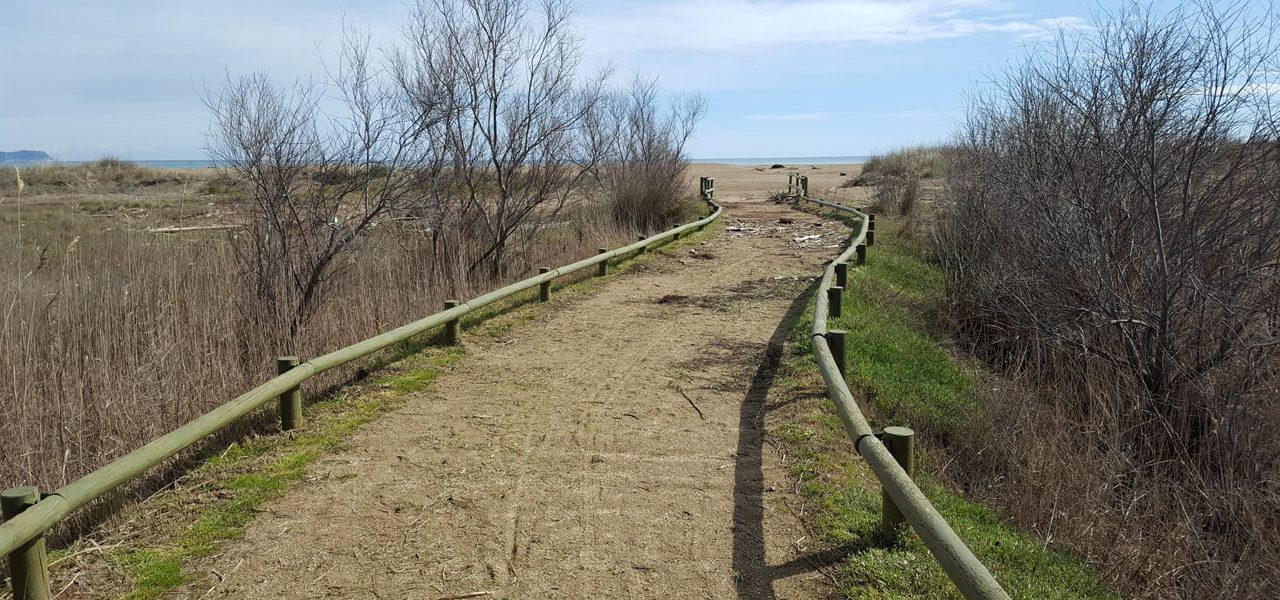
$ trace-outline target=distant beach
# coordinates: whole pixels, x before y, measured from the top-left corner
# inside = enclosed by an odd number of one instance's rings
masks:
[[[689,162],[696,163],[708,163],[746,166],[782,164],[787,166],[829,164],[859,164],[867,162],[871,157],[867,156],[856,155],[854,156],[813,156],[791,157],[751,157],[729,158],[694,158]]]

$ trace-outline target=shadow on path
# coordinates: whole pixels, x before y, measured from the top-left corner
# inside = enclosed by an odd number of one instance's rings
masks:
[[[775,599],[774,582],[779,579],[814,571],[839,563],[849,556],[865,550],[874,545],[871,539],[796,558],[784,564],[771,566],[767,563],[764,527],[764,487],[763,464],[764,422],[768,395],[780,365],[785,343],[819,283],[816,279],[790,306],[768,341],[764,359],[756,371],[741,407],[735,469],[733,524],[733,569],[738,597],[745,599]]]

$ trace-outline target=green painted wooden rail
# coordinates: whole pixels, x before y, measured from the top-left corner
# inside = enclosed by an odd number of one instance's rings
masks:
[[[296,402],[298,387],[312,377],[441,326],[456,337],[458,319],[471,312],[529,289],[539,288],[541,299],[546,301],[553,279],[598,265],[598,274],[606,274],[609,260],[635,252],[643,252],[652,244],[680,238],[683,233],[701,229],[721,216],[722,209],[714,200],[714,178],[701,177],[699,195],[713,210],[708,216],[613,250],[601,249],[599,254],[556,269],[552,269],[461,303],[450,301],[446,310],[329,353],[295,364],[286,357],[280,360],[280,374],[236,398],[41,498],[35,489],[27,486],[5,490],[2,494],[5,521],[0,524],[0,555],[8,555],[15,600],[43,600],[49,597],[48,578],[43,538],[45,532],[68,515],[272,400],[281,399],[283,416],[294,412],[290,409]]]
[[[965,598],[1007,600],[1009,596],[987,569],[973,554],[911,479],[913,433],[907,428],[887,427],[881,435],[874,432],[859,408],[843,376],[846,362],[843,330],[828,330],[828,317],[840,315],[839,296],[843,292],[849,259],[855,256],[859,267],[866,261],[866,247],[874,243],[875,216],[838,204],[809,197],[807,176],[792,174],[788,193],[798,201],[806,201],[860,218],[861,225],[850,246],[827,266],[816,293],[816,302],[811,337],[814,356],[824,379],[828,395],[835,405],[844,428],[856,450],[867,462],[882,486],[885,496],[883,522],[885,533],[893,536],[903,520],[913,528]]]

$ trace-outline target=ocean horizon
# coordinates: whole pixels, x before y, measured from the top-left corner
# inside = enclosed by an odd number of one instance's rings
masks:
[[[808,156],[786,157],[741,157],[697,158],[689,159],[692,164],[725,164],[745,166],[769,166],[775,164],[783,164],[788,166],[799,165],[844,164],[863,163],[872,157],[866,155],[852,155],[848,156]],[[218,166],[216,161],[204,159],[167,159],[165,160],[129,160],[141,166],[156,169],[193,169],[214,168]],[[94,162],[90,160],[80,161],[55,161],[28,163],[8,163],[4,166],[28,167],[42,165],[77,165]]]

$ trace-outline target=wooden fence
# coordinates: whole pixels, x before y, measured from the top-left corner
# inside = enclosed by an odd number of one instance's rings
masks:
[[[814,356],[824,379],[828,396],[834,403],[845,430],[856,450],[867,462],[883,488],[882,531],[891,537],[899,534],[905,522],[912,527],[964,597],[969,599],[1006,600],[1010,597],[986,568],[955,533],[911,478],[914,455],[914,432],[906,427],[887,427],[880,433],[873,431],[857,404],[844,378],[848,358],[845,352],[845,330],[828,329],[828,319],[842,315],[842,298],[850,259],[855,258],[854,266],[862,266],[867,261],[867,247],[874,244],[875,216],[846,206],[809,197],[807,176],[791,173],[787,193],[797,202],[809,202],[856,217],[860,222],[860,228],[848,248],[827,266],[817,290],[811,338]]]

